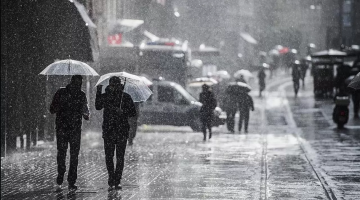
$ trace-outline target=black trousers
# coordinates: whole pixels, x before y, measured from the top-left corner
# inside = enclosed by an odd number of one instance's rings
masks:
[[[357,116],[359,115],[360,99],[360,95],[359,95],[355,92],[353,92],[352,95],[353,107],[354,115]],[[359,92],[358,90],[357,92]]]
[[[226,112],[227,116],[226,121],[228,131],[234,132],[235,120],[235,115],[237,111],[235,108],[234,110]]]
[[[209,132],[209,137],[211,137],[212,133],[212,121],[213,115],[212,110],[208,111],[205,111],[200,113],[200,119],[202,123],[202,130],[204,137],[205,139],[206,137],[206,131],[208,128]]]
[[[238,131],[241,131],[243,122],[244,122],[245,130],[246,131],[248,130],[248,126],[250,114],[250,111],[247,109],[243,109],[245,110],[240,110],[239,124],[237,125],[239,125],[238,129],[240,130]]]
[[[105,159],[109,177],[108,182],[109,186],[113,186],[117,185],[121,183],[122,176],[124,165],[124,159],[127,142],[127,138],[125,137],[117,131],[114,131],[110,132],[105,132],[103,137],[104,141]],[[114,168],[114,161],[115,149],[116,151],[116,168]]]
[[[76,183],[77,176],[78,158],[79,153],[80,149],[81,139],[81,129],[77,129],[75,130],[65,130],[67,131],[61,130],[57,130],[56,134],[57,140],[57,150],[58,150],[57,154],[58,174],[63,177],[66,171],[66,156],[69,143],[70,145],[70,166],[69,168],[67,182],[68,180],[69,185],[72,185]]]

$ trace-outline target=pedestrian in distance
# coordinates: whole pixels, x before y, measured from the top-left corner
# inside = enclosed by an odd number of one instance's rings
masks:
[[[300,85],[301,71],[301,70],[298,62],[296,62],[292,64],[292,76],[294,90],[295,96],[296,98],[297,96]]]
[[[95,102],[95,107],[98,111],[104,109],[103,112],[102,136],[104,140],[105,161],[108,173],[108,180],[109,190],[116,189],[122,189],[121,182],[124,165],[124,159],[127,142],[129,135],[130,126],[128,122],[129,117],[136,117],[136,111],[134,103],[130,95],[123,92],[124,86],[121,82],[120,78],[114,76],[109,79],[109,85],[105,88],[105,93],[101,93],[102,89],[102,85],[98,85]],[[114,159],[115,149],[116,151],[116,168],[114,168]]]
[[[239,132],[241,132],[242,126],[244,121],[245,134],[246,133],[248,133],[248,126],[250,115],[250,110],[253,111],[254,111],[254,105],[252,97],[246,92],[245,91],[241,98],[239,98],[239,108],[240,114],[238,128]]]
[[[262,97],[262,91],[265,90],[266,84],[265,85],[265,80],[266,76],[265,69],[263,66],[259,71],[258,73],[259,85],[259,97]]]
[[[129,118],[129,126],[130,124],[129,134],[128,145],[133,145],[133,141],[136,136],[137,128],[138,128],[138,124],[139,112],[140,112],[139,107],[140,103],[138,102],[134,102],[135,107],[136,111],[136,116],[132,117]]]
[[[302,60],[300,64],[301,76],[302,83],[302,87],[305,88],[305,80],[306,74],[308,67],[308,66],[305,61],[306,60]]]
[[[229,85],[225,91],[224,106],[223,105],[224,111],[225,111],[227,116],[226,121],[227,128],[229,132],[234,133],[235,120],[235,116],[238,109],[238,102],[241,97],[238,91],[237,89],[236,91],[236,86],[230,85]]]
[[[359,119],[359,115],[360,101],[360,92],[359,90],[355,90],[351,92],[352,99],[353,105],[354,117],[355,119]]]
[[[203,136],[204,136],[203,140],[206,141],[207,128],[209,131],[209,139],[211,139],[212,135],[212,124],[213,112],[217,105],[217,102],[214,93],[210,90],[210,86],[207,85],[207,84],[203,84],[205,85],[202,85],[202,91],[199,96],[199,100],[202,105],[200,109],[200,119],[202,123],[202,128]]]
[[[85,93],[81,90],[82,82],[82,76],[78,75],[73,75],[70,82],[65,88],[60,88],[54,95],[50,108],[51,114],[56,114],[56,123],[55,121],[56,129],[57,153],[58,176],[57,174],[56,184],[61,188],[66,170],[66,166],[65,162],[68,145],[70,145],[70,163],[67,180],[69,185],[69,190],[76,190],[77,186],[75,185],[77,178],[78,157],[80,149],[82,118],[89,120],[90,113]]]

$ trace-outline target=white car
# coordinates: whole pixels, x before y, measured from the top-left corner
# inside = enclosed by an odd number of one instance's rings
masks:
[[[160,80],[158,81],[154,81],[150,88],[153,92],[153,95],[145,102],[140,104],[140,109],[139,124],[173,125],[176,126],[189,126],[195,131],[201,131],[201,124],[200,120],[199,115],[200,108],[202,104],[199,102],[192,96],[180,85],[174,82]],[[217,106],[214,112],[213,126],[218,126],[224,124],[226,119],[226,114]]]

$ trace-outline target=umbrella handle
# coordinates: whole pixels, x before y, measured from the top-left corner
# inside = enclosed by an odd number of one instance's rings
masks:
[[[126,78],[125,77],[124,85],[124,89],[123,89],[120,101],[120,109],[121,111],[122,100],[125,87],[126,82]]]

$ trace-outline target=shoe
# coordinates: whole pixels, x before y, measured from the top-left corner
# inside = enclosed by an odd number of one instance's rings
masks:
[[[203,141],[206,141],[206,138],[203,138]]]
[[[111,177],[110,179],[109,177],[108,182],[109,187],[114,187],[115,186],[115,182]]]
[[[118,184],[115,186],[115,190],[121,190],[122,189],[122,185],[120,184]]]
[[[245,133],[248,133],[248,130],[245,130]]]
[[[68,189],[71,190],[77,190],[78,188],[79,187],[73,184],[72,184],[68,186]]]
[[[62,190],[62,189],[61,185],[56,185],[55,188],[55,192],[61,192]]]
[[[58,174],[56,181],[57,185],[60,185],[58,186],[62,185],[64,177],[63,175]]]
[[[210,133],[209,138],[210,140],[212,136],[212,135]]]

